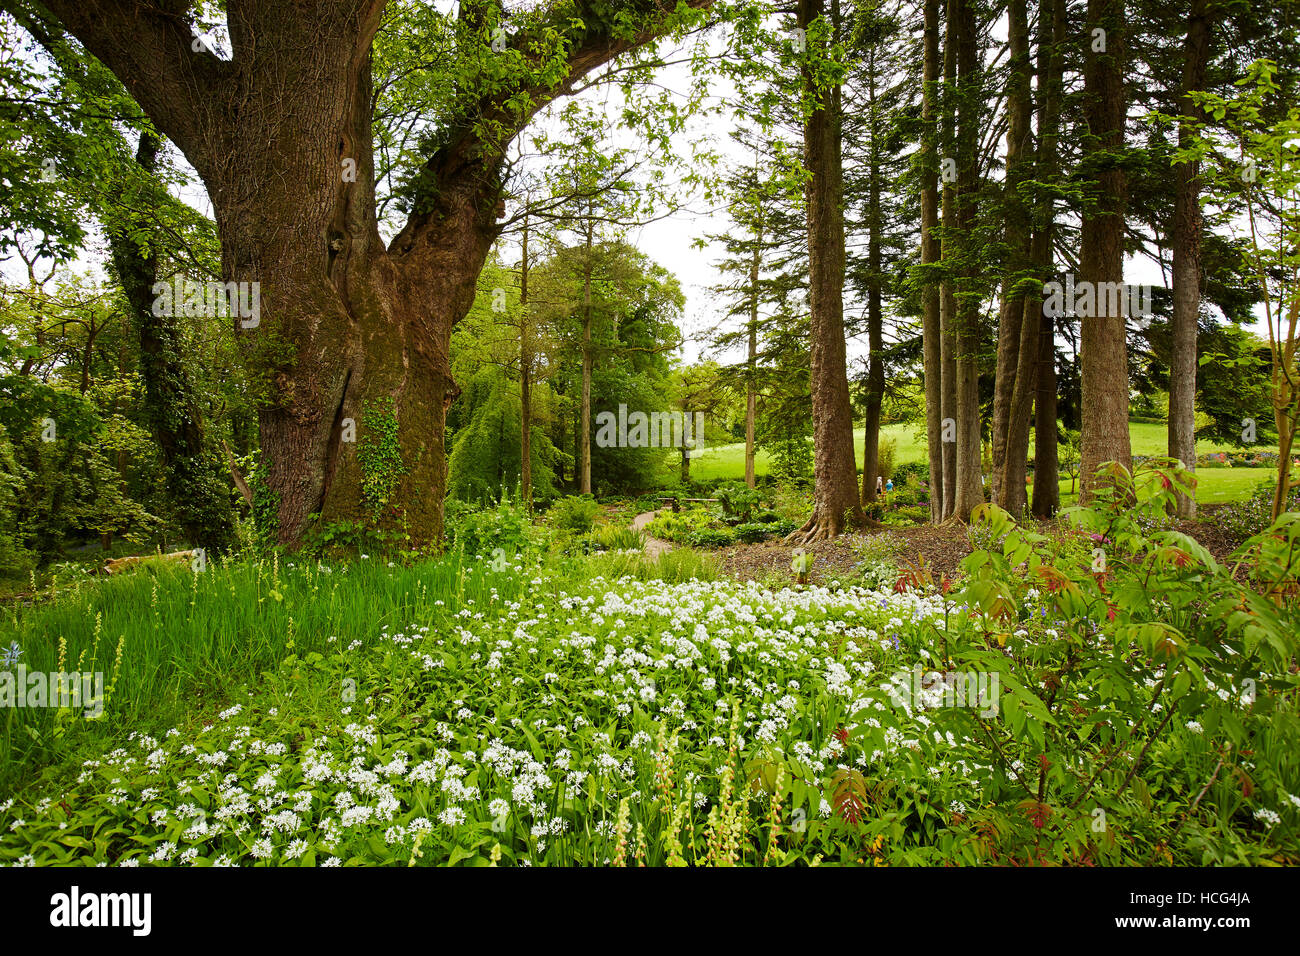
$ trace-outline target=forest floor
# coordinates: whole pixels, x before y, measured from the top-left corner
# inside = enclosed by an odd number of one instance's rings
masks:
[[[922,562],[936,581],[958,574],[960,562],[972,551],[967,526],[955,522],[944,525],[925,524],[907,528],[890,527],[886,532],[900,543],[897,565],[904,568]],[[761,579],[770,575],[789,576],[793,548],[777,540],[752,544],[739,543],[721,548],[714,552],[721,560],[723,574],[741,581]],[[816,556],[810,583],[822,583],[829,578],[850,573],[862,559],[856,536],[843,535],[835,539],[802,547]],[[1216,560],[1223,561],[1241,542],[1213,521],[1213,514],[1224,505],[1201,506],[1199,520],[1177,522],[1173,528],[1191,536],[1210,552]],[[1054,521],[1040,521],[1037,530],[1046,534],[1061,533],[1062,525]]]

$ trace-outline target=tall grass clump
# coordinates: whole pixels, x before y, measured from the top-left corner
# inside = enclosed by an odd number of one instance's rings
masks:
[[[15,660],[30,672],[100,672],[112,692],[98,717],[85,717],[84,708],[6,707],[0,714],[0,794],[10,789],[37,770],[81,748],[101,749],[137,730],[147,730],[178,719],[204,720],[239,688],[290,655],[326,651],[331,644],[373,644],[386,629],[408,620],[437,621],[455,613],[469,598],[480,603],[517,596],[520,584],[512,566],[464,557],[459,551],[405,567],[367,559],[344,565],[305,563],[280,556],[209,564],[201,572],[180,564],[154,562],[110,579],[77,581],[42,605],[8,610],[0,621],[0,646],[20,652]]]

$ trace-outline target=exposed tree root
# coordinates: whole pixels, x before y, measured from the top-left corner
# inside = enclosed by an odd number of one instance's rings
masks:
[[[884,524],[863,515],[857,519],[845,521],[842,517],[823,513],[823,509],[815,509],[813,514],[804,525],[787,535],[782,542],[785,546],[797,547],[809,545],[819,541],[830,540],[850,530],[867,531],[877,531],[886,528]]]

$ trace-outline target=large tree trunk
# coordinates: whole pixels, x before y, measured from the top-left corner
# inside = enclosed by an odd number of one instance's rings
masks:
[[[755,463],[755,452],[757,393],[756,380],[760,263],[763,232],[760,203],[760,217],[751,260],[750,271],[748,339],[746,373],[745,463],[745,482],[751,488],[756,486]]]
[[[879,470],[880,431],[883,396],[885,385],[883,331],[881,243],[880,239],[883,223],[880,200],[881,188],[878,116],[876,110],[875,64],[871,62],[868,84],[869,133],[870,137],[867,225],[868,231],[868,330],[869,360],[865,406],[864,455],[861,498],[864,503],[874,502],[876,495],[876,481]]]
[[[428,211],[414,217],[386,250],[380,242],[374,210],[368,53],[358,56],[345,29],[338,44],[316,22],[256,31],[258,14],[250,15],[268,71],[312,49],[321,53],[284,103],[270,100],[270,83],[253,85],[269,95],[250,104],[252,115],[275,117],[275,136],[253,126],[237,127],[229,177],[223,171],[213,197],[223,244],[223,272],[234,281],[261,282],[262,327],[243,331],[244,345],[251,355],[263,349],[272,379],[271,403],[258,414],[270,490],[279,496],[279,541],[289,546],[301,540],[310,515],[319,513],[323,523],[366,515],[378,525],[407,531],[418,546],[440,537],[445,476],[444,412],[459,392],[448,365],[450,332],[472,303],[476,280],[496,233],[494,177],[475,160],[450,148],[435,168],[440,188]],[[386,463],[382,428],[394,418],[400,462]],[[357,422],[355,447],[340,442],[342,421]],[[282,357],[273,350],[276,340],[291,344],[296,355]],[[355,179],[341,174],[345,159],[356,158]],[[376,463],[362,471],[366,451]]]
[[[1014,385],[1008,412],[1001,506],[1018,517],[1027,508],[1027,460],[1031,410],[1035,405],[1036,392],[1043,403],[1040,375],[1051,374],[1052,406],[1046,434],[1036,433],[1035,466],[1035,498],[1040,475],[1052,487],[1052,503],[1043,505],[1054,512],[1057,491],[1054,356],[1054,328],[1051,316],[1044,315],[1041,287],[1025,297]],[[1067,14],[1065,0],[1048,0],[1040,10],[1038,41],[1039,50],[1038,111],[1039,136],[1035,164],[1035,178],[1038,182],[1030,257],[1040,280],[1047,281],[1053,273],[1053,255],[1055,203],[1049,184],[1057,179],[1057,154]],[[1047,334],[1046,353],[1050,369],[1043,369],[1043,348],[1039,340]],[[1050,461],[1041,458],[1050,449]]]
[[[183,360],[182,319],[173,314],[156,314],[153,287],[159,278],[157,250],[151,245],[145,252],[133,233],[149,226],[127,210],[114,210],[113,221],[104,223],[114,268],[128,303],[139,344],[141,375],[151,436],[157,444],[167,476],[166,489],[168,503],[179,526],[191,544],[215,555],[227,550],[234,544],[234,517],[223,465],[208,443],[203,412]],[[161,143],[151,131],[141,132],[135,161],[148,177],[155,173]]]
[[[1173,308],[1168,421],[1168,457],[1180,460],[1195,480],[1196,458],[1195,435],[1195,403],[1197,371],[1197,327],[1200,303],[1202,220],[1200,206],[1199,162],[1189,160],[1174,167],[1175,203],[1171,241],[1172,253]],[[1184,47],[1183,93],[1180,99],[1180,110],[1185,117],[1200,118],[1203,113],[1187,94],[1203,89],[1209,56],[1209,21],[1207,15],[1207,0],[1193,0]],[[1180,518],[1193,518],[1197,512],[1194,489],[1192,496],[1176,492],[1176,513]],[[1182,148],[1189,146],[1191,134],[1184,123],[1179,125],[1179,143]]]
[[[952,517],[964,522],[969,520],[972,510],[984,502],[981,454],[981,420],[979,394],[980,311],[978,297],[972,294],[977,278],[973,250],[978,185],[977,128],[979,102],[975,94],[978,66],[976,14],[972,0],[952,0],[953,14],[949,22],[949,43],[955,47],[957,58],[957,219],[958,291],[955,322],[956,408],[956,485]]]
[[[1097,487],[1096,469],[1111,460],[1131,469],[1131,449],[1128,428],[1129,392],[1126,346],[1126,320],[1120,296],[1102,295],[1103,284],[1123,283],[1123,247],[1127,180],[1117,153],[1124,145],[1125,102],[1124,87],[1124,0],[1089,0],[1086,35],[1089,39],[1085,70],[1085,117],[1091,132],[1085,142],[1085,159],[1096,187],[1096,202],[1084,208],[1081,233],[1080,283],[1091,283],[1094,294],[1093,315],[1081,317],[1081,461],[1080,504],[1089,503]],[[1105,51],[1098,49],[1094,30],[1104,30]]]
[[[584,309],[582,351],[582,385],[580,415],[580,460],[579,467],[580,485],[579,494],[590,494],[592,490],[591,469],[591,394],[593,369],[592,364],[592,294],[591,287],[593,262],[594,220],[589,214],[586,224],[584,268]]]
[[[450,330],[472,303],[475,281],[495,234],[496,179],[471,141],[455,141],[429,162],[438,192],[385,250],[375,217],[369,48],[382,18],[383,2],[320,4],[310,10],[243,1],[226,4],[234,61],[192,49],[189,24],[147,4],[132,11],[114,5],[57,0],[50,5],[74,34],[118,75],[157,125],[181,147],[209,189],[220,239],[223,279],[257,291],[258,319],[233,317],[246,359],[262,384],[259,424],[267,493],[277,509],[276,539],[287,547],[299,544],[314,514],[325,522],[371,514],[384,526],[406,529],[417,546],[440,536],[445,472],[443,433],[445,408],[457,393],[448,362]],[[377,427],[391,400],[401,463],[390,456],[365,496],[357,449],[386,445]],[[344,419],[356,421],[356,445],[341,441]]]
[[[1040,308],[1037,371],[1037,392],[1034,403],[1035,423],[1035,466],[1031,512],[1037,518],[1047,519],[1055,516],[1060,504],[1058,436],[1057,431],[1057,380],[1055,362],[1055,319]]]
[[[940,250],[936,232],[938,221],[936,112],[937,83],[939,75],[939,0],[925,0],[924,9],[923,100],[923,119],[921,151],[921,241],[920,258],[923,268],[938,262]],[[922,327],[927,446],[929,469],[929,492],[931,521],[940,521],[943,516],[944,478],[942,432],[942,384],[940,306],[939,286],[926,271],[922,277]]]
[[[529,226],[526,214],[522,225],[521,247],[520,302],[520,374],[521,396],[521,462],[520,495],[525,507],[531,510],[532,504],[531,430],[532,426],[532,414],[531,393],[533,352],[530,337],[530,322],[528,309],[529,245]]]
[[[656,38],[666,24],[653,18],[633,37],[616,37],[597,23],[548,22],[523,27],[506,41],[516,51],[542,42],[537,31],[558,30],[566,44],[567,71],[541,79],[527,69],[508,74],[491,90],[472,87],[452,103],[452,113],[477,119],[444,128],[443,144],[423,165],[410,219],[386,249],[377,227],[371,131],[373,100],[369,53],[385,12],[385,0],[318,0],[311,4],[229,0],[224,5],[233,58],[225,61],[196,45],[187,3],[47,0],[46,5],[86,48],[118,76],[160,131],[179,145],[207,187],[216,215],[225,281],[260,284],[260,322],[240,328],[242,347],[262,389],[259,421],[268,495],[277,506],[277,538],[287,547],[299,544],[314,513],[324,521],[369,517],[406,532],[413,546],[435,541],[441,532],[446,473],[443,439],[446,408],[458,393],[448,357],[451,330],[472,305],[477,277],[496,233],[502,155],[509,140],[549,101],[572,92],[578,80],[614,57]],[[341,439],[346,418],[356,421],[356,447]]]
[[[848,383],[842,300],[845,264],[839,87],[819,89],[810,70],[803,68],[804,91],[817,102],[805,123],[805,165],[812,177],[806,185],[811,349],[811,388],[814,434],[814,511],[808,522],[786,540],[805,543],[840,534],[846,527],[865,525],[857,488],[852,434],[853,422]],[[822,0],[799,0],[798,25],[805,30],[823,13]]]
[[[943,48],[942,120],[941,207],[942,224],[941,257],[943,277],[940,289],[941,442],[942,450],[942,517],[945,521],[954,515],[957,495],[957,329],[958,325],[955,265],[958,248],[957,187],[955,166],[957,57],[953,0],[946,0],[947,31]]]
[[[1297,379],[1297,329],[1300,325],[1300,297],[1293,296],[1276,315],[1277,327],[1275,332],[1271,313],[1267,316],[1271,355],[1271,397],[1278,436],[1279,455],[1271,516],[1275,522],[1289,506],[1291,485],[1292,454],[1297,428],[1300,423],[1300,383]]]
[[[1006,252],[999,318],[992,433],[991,499],[1018,516],[1023,510],[1024,488],[1004,488],[1003,474],[1008,462],[1008,441],[1013,395],[1016,389],[1025,315],[1029,307],[1023,285],[1031,264],[1031,222],[1023,191],[1029,176],[1033,156],[1030,124],[1031,112],[1029,33],[1027,0],[1010,0],[1008,5],[1010,62],[1006,93],[1008,126],[1006,142],[1006,172],[1003,201]],[[1036,337],[1037,323],[1031,318],[1029,325]],[[1027,448],[1020,448],[1019,454],[1027,454]]]

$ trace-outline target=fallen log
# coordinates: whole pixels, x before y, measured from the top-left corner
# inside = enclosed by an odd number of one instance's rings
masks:
[[[183,562],[190,562],[199,552],[194,549],[163,554],[131,556],[107,560],[102,572],[111,575],[122,571],[147,561],[156,560],[175,560]]]

